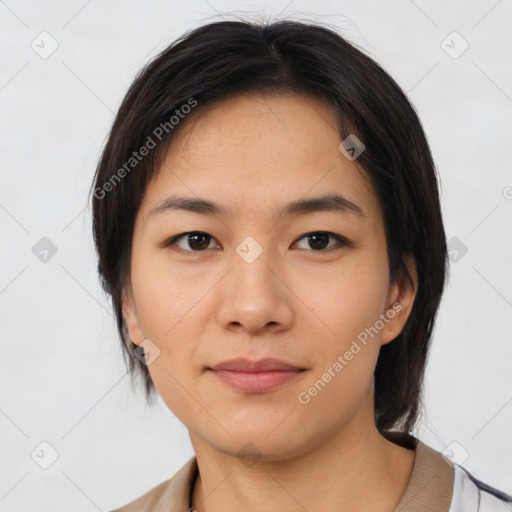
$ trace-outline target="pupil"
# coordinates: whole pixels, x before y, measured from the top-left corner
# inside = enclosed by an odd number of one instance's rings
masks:
[[[189,235],[189,245],[193,248],[202,249],[203,249],[207,248],[209,244],[205,235],[199,234],[195,234],[193,235]],[[196,238],[203,238],[203,243],[196,243],[194,240],[198,239]]]
[[[310,238],[310,243],[312,239],[315,240],[315,239],[318,240],[318,238],[322,238],[323,236],[324,242],[328,238],[326,234],[322,234],[318,235],[310,235],[309,240]],[[317,241],[313,241],[313,248],[320,249],[322,249],[326,247],[326,246],[325,242],[323,245],[322,243]],[[322,247],[318,247],[319,244]]]

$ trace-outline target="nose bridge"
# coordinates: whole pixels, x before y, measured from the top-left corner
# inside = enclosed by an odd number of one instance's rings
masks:
[[[267,295],[274,291],[276,284],[272,282],[275,277],[269,268],[279,266],[275,259],[275,251],[271,244],[270,238],[258,237],[259,241],[254,236],[247,236],[236,248],[236,255],[233,255],[235,262],[235,267],[233,275],[234,285],[235,289],[242,292],[245,297],[251,296],[251,291],[258,293],[263,293]]]
[[[226,329],[231,325],[240,325],[251,331],[257,331],[268,325],[280,324],[282,328],[286,326],[292,321],[292,308],[289,297],[279,275],[281,266],[277,260],[277,252],[270,246],[271,240],[269,236],[263,241],[260,237],[261,243],[254,237],[248,236],[235,249],[233,256],[234,267],[225,284],[225,291],[222,295],[220,307],[218,313],[218,319]]]

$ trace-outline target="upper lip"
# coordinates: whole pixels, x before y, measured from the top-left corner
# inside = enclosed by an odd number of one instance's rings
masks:
[[[295,365],[275,358],[264,358],[257,361],[253,361],[245,358],[237,358],[222,362],[210,368],[212,370],[222,370],[248,372],[259,372],[277,370],[287,371],[294,370],[301,370],[305,369]]]

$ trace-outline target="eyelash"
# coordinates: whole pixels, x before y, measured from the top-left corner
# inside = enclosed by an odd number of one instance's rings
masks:
[[[329,253],[340,248],[345,246],[352,247],[353,245],[350,241],[341,236],[331,232],[325,231],[312,231],[304,234],[297,238],[294,244],[307,237],[313,235],[326,235],[337,240],[338,244],[327,249],[315,250],[311,250],[311,252],[320,253]],[[176,245],[177,242],[188,235],[204,235],[212,240],[216,240],[207,233],[200,231],[190,231],[175,236],[163,242],[160,246],[168,248]],[[179,248],[179,251],[190,256],[204,252],[208,249],[198,251],[186,250]]]

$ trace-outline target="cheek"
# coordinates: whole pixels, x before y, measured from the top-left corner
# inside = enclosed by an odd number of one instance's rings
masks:
[[[131,275],[134,294],[137,300],[138,317],[142,329],[147,337],[153,337],[165,345],[170,345],[169,341],[176,338],[175,334],[181,331],[185,326],[192,327],[197,323],[192,320],[201,313],[202,306],[201,302],[207,290],[216,284],[210,272],[202,271],[187,272],[187,265],[176,266],[171,259],[165,257],[165,252],[161,251],[156,252],[142,247],[132,255],[132,270]]]
[[[385,311],[388,279],[386,267],[371,257],[359,258],[358,262],[339,272],[336,278],[324,282],[323,293],[316,296],[317,305],[323,305],[318,310],[318,315],[328,328],[323,328],[322,343],[318,343],[315,351],[319,359],[311,379],[304,390],[309,398],[308,386],[313,386],[311,390],[312,394],[318,393],[311,401],[311,411],[314,407],[320,415],[320,410],[328,410],[335,403],[340,404],[340,413],[355,410],[371,385],[373,375],[381,345],[380,340],[383,324],[380,318]]]
[[[304,413],[303,421],[314,423],[314,418],[322,417],[326,428],[334,428],[346,421],[357,411],[362,401],[367,397],[372,385],[373,375],[380,349],[380,330],[375,326],[384,310],[387,287],[387,272],[381,272],[381,267],[367,264],[354,266],[341,273],[324,288],[324,296],[317,295],[318,304],[324,305],[317,312],[327,327],[323,329],[322,341],[315,345],[318,359],[311,377],[300,390],[302,396],[297,398]]]
[[[190,422],[191,397],[186,390],[194,389],[195,384],[194,380],[199,373],[201,358],[200,347],[195,340],[201,339],[201,324],[200,319],[206,315],[204,308],[205,301],[200,301],[204,294],[204,288],[194,285],[182,273],[170,271],[156,261],[147,257],[145,265],[133,265],[132,276],[134,294],[137,299],[138,316],[140,327],[145,338],[149,338],[160,350],[159,356],[148,368],[150,376],[159,394],[168,407],[179,419],[187,424]],[[203,411],[194,409],[193,415],[200,417]]]
[[[385,264],[371,257],[361,258],[352,265],[348,265],[329,280],[325,281],[322,292],[315,299],[318,305],[319,316],[324,320],[330,331],[330,338],[340,340],[337,347],[339,349],[348,344],[360,334],[375,325],[381,314],[385,312],[388,287],[388,276]]]

